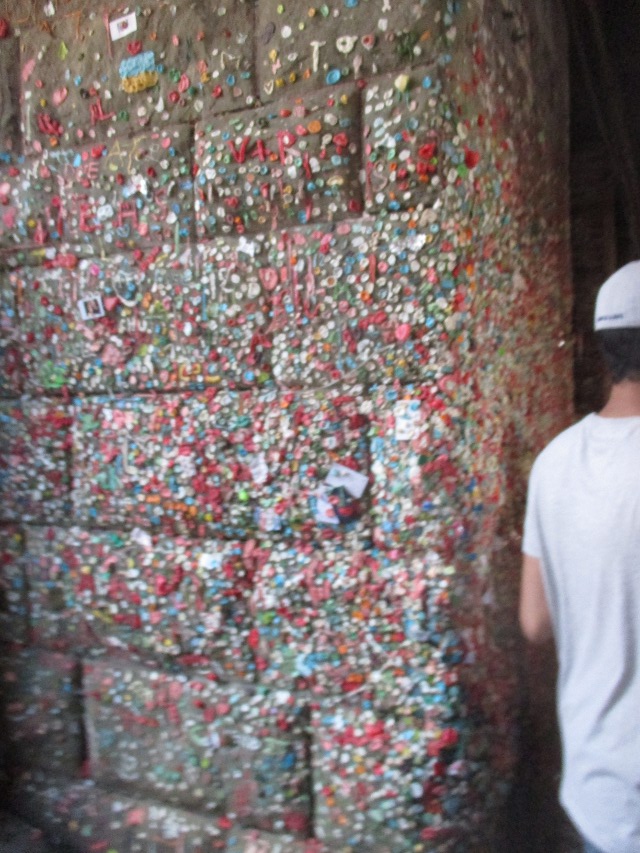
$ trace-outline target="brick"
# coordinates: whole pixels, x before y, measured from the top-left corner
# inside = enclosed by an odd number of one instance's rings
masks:
[[[20,43],[18,38],[13,36],[3,38],[0,44],[0,75],[4,82],[2,103],[0,110],[0,151],[4,156],[18,154],[22,149],[22,139],[20,125],[20,97],[19,64]]]
[[[24,774],[12,788],[11,801],[13,807],[57,841],[64,843],[69,850],[83,853],[90,849],[106,849],[129,853],[147,853],[151,850],[161,853],[217,853],[225,851],[227,830],[209,817],[179,809],[158,802],[111,792],[90,781],[69,783],[65,780],[30,772]]]
[[[20,293],[21,337],[27,388],[35,392],[56,390],[63,386],[74,390],[89,391],[170,389],[187,386],[202,369],[204,341],[201,336],[197,304],[201,288],[195,280],[191,251],[178,256],[162,254],[155,251],[137,260],[130,253],[100,258],[74,259],[72,269],[62,265],[21,269],[11,274],[12,285]]]
[[[104,663],[85,665],[85,689],[91,770],[96,780],[144,792],[175,805],[223,815],[230,820],[269,831],[279,825],[295,834],[305,834],[309,825],[309,770],[307,765],[303,709],[286,690],[272,693],[212,682],[205,677],[178,676],[124,664],[120,667]]]
[[[456,589],[453,567],[442,565],[435,556],[399,560],[380,550],[351,552],[343,547],[329,545],[313,550],[302,544],[294,546],[281,545],[271,550],[257,572],[253,600],[259,639],[257,651],[260,682],[312,690],[314,696],[343,695],[367,689],[384,708],[402,705],[417,692],[428,702],[441,692],[441,678],[463,655],[460,637],[454,630],[448,602]]]
[[[28,528],[27,562],[33,640],[41,645],[62,650],[101,645],[178,660],[189,665],[206,665],[223,676],[252,679],[254,670],[253,653],[247,641],[252,625],[248,605],[252,574],[243,557],[244,545],[237,543],[151,537],[139,529],[132,534],[121,531],[86,531],[79,528],[64,530]]]
[[[356,214],[362,209],[358,173],[360,162],[359,96],[356,90],[344,89],[327,95],[319,94],[291,108],[291,103],[256,110],[198,124],[195,131],[197,176],[195,183],[197,231],[199,237],[270,230],[288,224],[311,224],[317,221],[339,219]],[[330,105],[335,120],[326,120]]]
[[[460,796],[466,788],[465,781],[447,773],[446,765],[442,763],[440,772],[428,746],[445,733],[424,714],[401,710],[380,715],[367,701],[360,704],[327,706],[314,714],[314,789],[316,796],[315,834],[330,850],[353,851],[365,848],[388,853],[401,853],[409,847],[418,851],[452,851],[460,838]],[[472,769],[459,764],[455,770],[465,777]]]
[[[125,137],[138,131],[141,118],[162,125],[193,121],[204,112],[216,112],[249,107],[253,101],[252,26],[251,5],[245,0],[240,0],[231,9],[216,1],[205,10],[196,2],[184,3],[173,9],[147,2],[138,7],[135,33],[112,41],[106,30],[101,6],[88,8],[79,3],[67,7],[65,16],[56,22],[55,37],[38,26],[23,30],[22,75],[24,83],[23,119],[29,149],[107,141],[116,133]],[[137,60],[128,53],[127,46],[132,40],[141,42],[142,48]],[[109,12],[111,23],[119,16]],[[148,73],[146,80],[140,75],[145,69]]]
[[[315,509],[316,496],[334,462],[353,467],[366,478],[368,474],[367,421],[359,414],[356,389],[346,389],[340,394],[329,392],[306,397],[270,392],[262,395],[245,392],[212,391],[196,395],[166,395],[161,398],[94,399],[77,404],[74,435],[74,497],[77,519],[84,525],[106,527],[141,527],[171,535],[246,537],[256,535],[363,539],[367,536],[366,497],[356,502],[335,494],[328,495],[344,504],[345,517],[337,524],[323,522]]]
[[[41,830],[35,828],[13,816],[2,813],[0,817],[0,849],[9,853],[50,853],[51,848],[46,844]]]
[[[0,247],[15,250],[29,248],[40,250],[43,246],[50,247],[59,246],[65,235],[64,214],[56,171],[43,157],[20,157],[11,157],[10,165],[2,177],[1,197],[3,208],[0,218]]]
[[[231,832],[227,844],[226,853],[328,853],[327,849],[316,839],[309,839],[302,841],[285,836],[264,833],[253,830],[247,831]]]
[[[226,236],[198,245],[197,263],[199,280],[201,284],[198,319],[204,337],[211,349],[211,355],[206,374],[213,379],[232,381],[242,386],[252,386],[266,382],[271,377],[271,341],[268,335],[271,311],[268,280],[263,276],[270,239],[262,234],[249,239]]]
[[[411,69],[406,93],[398,89],[402,76],[395,73],[372,80],[365,92],[363,135],[365,140],[365,196],[367,211],[414,209],[418,203],[431,208],[437,202],[441,205],[449,168],[467,169],[456,147],[448,141],[455,132],[455,110],[440,72],[432,66]]]
[[[73,530],[50,527],[30,527],[26,531],[25,557],[24,562],[28,586],[31,642],[54,651],[71,652],[90,646],[92,639],[82,609],[86,582],[79,559],[78,542]]]
[[[406,386],[400,395],[382,391],[375,400],[371,442],[373,483],[372,492],[372,512],[374,523],[374,541],[381,547],[399,547],[407,551],[436,549],[448,557],[460,545],[470,522],[468,514],[474,498],[473,464],[466,438],[466,426],[462,418],[465,391],[461,375],[454,381],[453,376],[443,375],[429,386]]]
[[[68,520],[71,506],[70,475],[70,461],[71,411],[69,407],[52,401],[26,400],[22,402],[0,401],[0,517],[8,521],[64,523]]]
[[[130,139],[87,147],[78,152],[71,149],[48,152],[48,159],[61,184],[66,231],[70,240],[109,252],[147,247],[166,243],[176,250],[188,241],[194,229],[191,163],[191,127],[178,125],[161,131],[142,133]],[[136,163],[135,171],[129,167],[132,162]]]
[[[358,220],[289,230],[277,234],[269,258],[271,267],[264,272],[275,282],[271,297],[274,375],[281,383],[296,387],[324,385],[341,380],[351,382],[355,379],[379,381],[383,378],[406,380],[423,375],[425,362],[442,332],[446,322],[445,288],[451,286],[447,278],[440,293],[434,286],[439,281],[433,268],[440,241],[440,224],[432,211],[421,209],[410,218],[394,214],[383,221]]]
[[[3,654],[0,666],[2,682],[2,702],[8,763],[13,767],[40,768],[69,775],[78,771],[83,757],[83,748],[77,687],[77,668],[74,659],[55,653],[33,650]]]

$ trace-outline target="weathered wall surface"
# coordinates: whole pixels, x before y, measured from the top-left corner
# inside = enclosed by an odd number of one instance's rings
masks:
[[[563,19],[551,1],[530,9],[515,0],[386,0],[147,2],[128,7],[54,0],[0,4],[0,60],[4,85],[0,102],[0,426],[0,532],[3,758],[16,810],[74,850],[151,851],[468,851],[488,845],[514,760],[514,683],[510,641],[519,516],[527,467],[533,455],[570,418],[570,387],[566,68]]]

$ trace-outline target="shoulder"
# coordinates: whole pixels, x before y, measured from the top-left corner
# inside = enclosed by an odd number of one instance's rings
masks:
[[[580,446],[586,431],[593,416],[589,415],[559,434],[548,444],[535,460],[531,474],[532,479],[556,471],[568,461],[573,450]]]

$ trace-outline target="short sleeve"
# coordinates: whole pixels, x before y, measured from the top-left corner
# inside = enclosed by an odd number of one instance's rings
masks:
[[[540,519],[539,504],[539,490],[538,486],[539,478],[539,466],[534,464],[529,480],[522,546],[523,553],[529,556],[539,559],[542,557],[542,543]]]

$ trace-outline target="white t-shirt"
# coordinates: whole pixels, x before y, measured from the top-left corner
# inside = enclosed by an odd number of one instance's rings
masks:
[[[537,458],[530,477],[523,547],[524,553],[540,559],[547,598],[552,617],[559,661],[558,710],[563,748],[563,774],[560,797],[563,805],[582,834],[605,853],[640,853],[640,418],[605,418],[592,414],[559,435]]]

